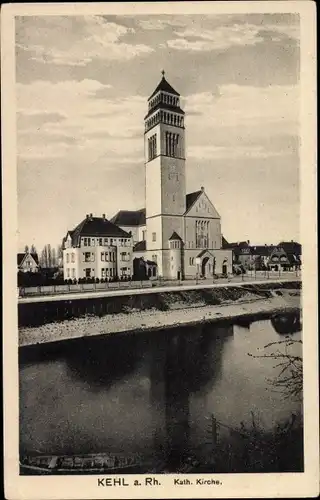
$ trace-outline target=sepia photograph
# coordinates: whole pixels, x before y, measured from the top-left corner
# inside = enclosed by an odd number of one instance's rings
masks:
[[[17,11],[12,18],[14,41],[12,53],[15,145],[12,164],[3,168],[14,170],[16,227],[11,252],[14,258],[12,283],[17,334],[12,336],[17,397],[17,477],[27,481],[43,475],[51,486],[62,476],[92,477],[99,498],[128,498],[126,487],[136,486],[133,498],[161,495],[162,478],[171,478],[172,498],[193,496],[188,487],[198,487],[196,495],[220,496],[227,478],[275,473],[302,475],[307,472],[306,446],[307,426],[305,335],[316,350],[317,333],[315,310],[306,318],[308,264],[316,280],[315,211],[309,218],[302,210],[302,189],[308,168],[315,177],[315,163],[303,161],[303,100],[302,15],[299,8],[267,9],[257,8],[220,12],[218,2],[208,11],[165,5],[161,11],[112,7],[104,12],[73,11],[34,9],[27,13]],[[310,244],[302,233],[309,221]],[[56,498],[49,487],[41,498]],[[316,397],[311,384],[309,398]]]

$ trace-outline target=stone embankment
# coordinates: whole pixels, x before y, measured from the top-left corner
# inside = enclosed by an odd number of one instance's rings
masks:
[[[19,346],[23,346],[74,339],[82,337],[108,335],[158,330],[169,328],[248,317],[267,317],[275,313],[291,311],[300,309],[300,281],[266,283],[257,285],[248,284],[240,287],[227,286],[218,288],[204,289],[198,288],[194,290],[165,292],[156,294],[132,295],[102,299],[94,305],[94,312],[84,309],[64,306],[64,311],[69,311],[69,315],[54,319],[53,312],[48,311],[41,324],[30,323],[30,310],[26,318],[22,317],[19,310]]]

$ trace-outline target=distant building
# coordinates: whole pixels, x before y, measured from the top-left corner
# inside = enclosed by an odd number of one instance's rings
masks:
[[[17,261],[18,271],[23,272],[30,272],[35,273],[39,271],[39,262],[38,255],[35,253],[23,252],[25,253],[18,253],[17,256]]]
[[[301,244],[294,242],[281,242],[277,245],[250,245],[250,241],[246,241],[234,243],[228,243],[224,238],[224,244],[225,248],[233,249],[233,260],[234,264],[242,265],[245,269],[249,269],[263,270],[267,269],[274,270],[288,270],[299,269],[301,265]]]
[[[158,276],[168,279],[184,279],[232,272],[232,250],[222,248],[221,217],[206,193],[204,187],[191,193],[186,193],[185,113],[180,106],[180,95],[166,80],[163,73],[162,79],[148,100],[148,109],[145,119],[145,132],[144,137],[145,149],[146,195],[146,207],[136,211],[120,211],[110,220],[120,228],[131,233],[135,244],[133,254],[138,259],[144,258],[144,262],[156,263]],[[155,272],[152,266],[146,265],[148,272]]]
[[[100,217],[94,217],[90,213],[75,229],[68,231],[63,241],[63,267],[64,279],[94,278],[105,279],[109,279],[125,277],[131,277],[133,273],[133,236],[106,219],[105,214]]]

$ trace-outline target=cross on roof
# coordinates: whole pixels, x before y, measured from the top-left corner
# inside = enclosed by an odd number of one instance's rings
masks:
[[[164,78],[165,72],[163,69],[161,72]]]

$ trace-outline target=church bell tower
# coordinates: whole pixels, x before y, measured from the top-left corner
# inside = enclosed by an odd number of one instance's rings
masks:
[[[184,111],[180,107],[180,95],[167,81],[163,70],[162,79],[148,100],[148,112],[145,118],[145,132],[144,136],[145,150],[146,192],[147,257],[151,260],[156,260],[158,265],[158,274],[164,277],[172,276],[170,261],[170,238],[174,232],[183,240],[184,236],[184,216],[186,209],[185,147]]]

